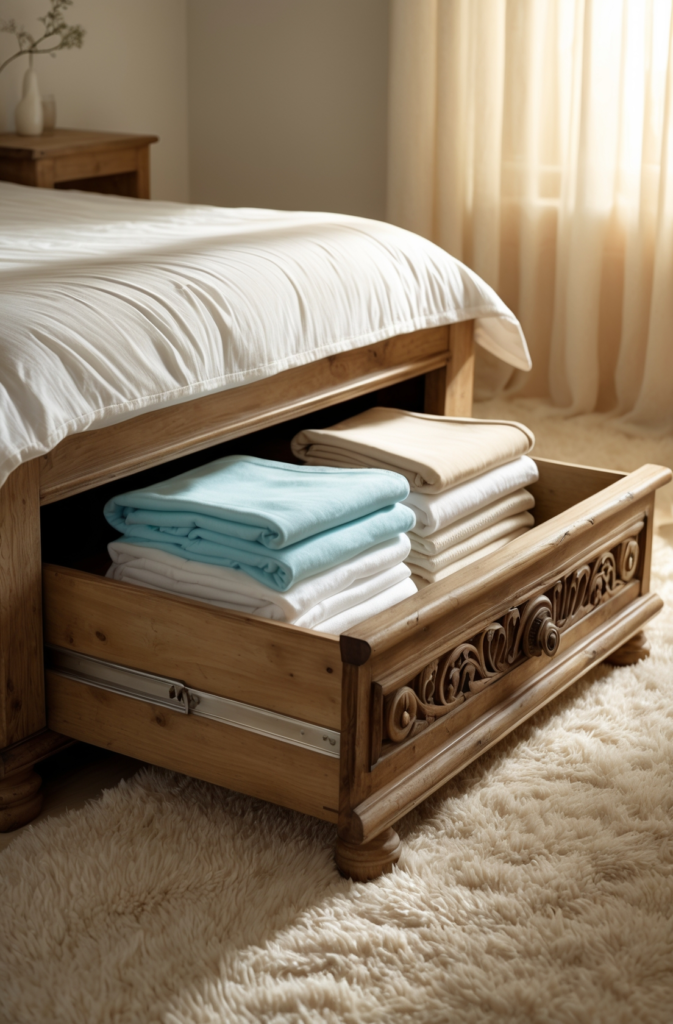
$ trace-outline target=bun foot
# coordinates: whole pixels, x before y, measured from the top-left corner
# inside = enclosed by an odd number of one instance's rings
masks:
[[[30,768],[0,780],[0,832],[8,832],[19,828],[31,822],[39,813],[42,807],[43,795],[41,791],[42,779],[33,769]]]
[[[342,875],[355,881],[370,881],[390,871],[399,858],[401,845],[399,835],[391,828],[389,828],[367,843],[358,845],[349,843],[341,839],[337,841],[335,858],[338,869]]]
[[[633,664],[650,656],[650,646],[645,633],[641,630],[605,659],[609,664],[620,666]]]

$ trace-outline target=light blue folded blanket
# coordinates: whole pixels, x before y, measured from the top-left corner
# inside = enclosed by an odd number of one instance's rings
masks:
[[[416,518],[409,508],[396,504],[408,495],[408,483],[401,475],[383,470],[355,470],[285,464],[246,456],[230,456],[148,488],[127,492],[106,503],[105,518],[132,543],[153,547],[193,560],[240,569],[276,590],[283,591],[299,581],[338,564],[413,527]]]

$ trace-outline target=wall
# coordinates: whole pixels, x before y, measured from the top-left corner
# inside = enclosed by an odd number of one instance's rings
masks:
[[[188,0],[190,167],[192,201],[232,206],[256,206],[287,209],[321,209],[379,218],[385,217],[388,35],[388,0]]]
[[[151,185],[153,198],[189,201],[189,177],[187,106],[187,0],[76,0],[66,14],[67,23],[82,23],[87,33],[82,49],[59,52],[54,59],[45,55],[34,62],[42,94],[52,93],[56,96],[59,126],[157,134],[161,140],[151,148]],[[28,60],[20,58],[0,74],[0,131],[14,131],[13,112],[21,93],[21,82]],[[1,0],[0,15],[5,19],[13,17],[35,36],[41,27],[35,19],[48,11],[48,0]],[[15,38],[0,33],[0,63],[16,49]]]

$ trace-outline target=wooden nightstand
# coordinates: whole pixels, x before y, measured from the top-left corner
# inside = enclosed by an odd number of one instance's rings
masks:
[[[140,135],[60,129],[54,129],[34,138],[12,134],[0,134],[0,180],[46,188],[75,189],[149,199],[149,145],[159,140],[155,135]]]

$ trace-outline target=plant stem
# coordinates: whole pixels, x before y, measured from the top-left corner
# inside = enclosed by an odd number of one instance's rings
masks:
[[[35,49],[38,44],[48,37],[45,35],[33,45],[35,46],[28,49],[18,51],[6,60],[0,65],[0,73],[9,64],[14,60],[21,56],[28,55],[31,59],[35,54],[40,55],[47,54],[59,50],[59,45],[49,48],[41,50]]]

